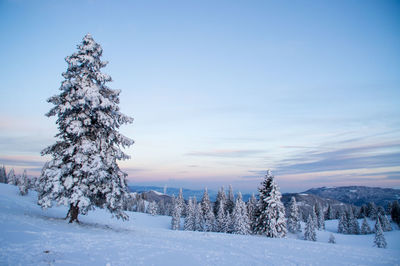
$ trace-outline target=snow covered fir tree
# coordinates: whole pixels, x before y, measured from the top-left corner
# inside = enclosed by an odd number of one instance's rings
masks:
[[[133,145],[133,140],[122,135],[118,130],[122,124],[132,123],[133,119],[121,113],[118,105],[120,91],[109,88],[106,84],[112,80],[110,76],[100,71],[108,64],[101,60],[103,50],[99,44],[95,42],[91,35],[87,33],[81,44],[77,46],[78,51],[65,59],[68,64],[67,71],[61,75],[65,78],[60,87],[61,93],[47,100],[55,106],[47,113],[48,117],[57,116],[58,131],[56,143],[43,150],[42,155],[50,155],[51,159],[43,167],[40,179],[40,187],[38,197],[38,204],[45,208],[51,207],[54,200],[58,204],[69,206],[68,216],[71,222],[78,221],[78,214],[84,214],[96,207],[105,208],[118,218],[127,219],[128,217],[123,211],[124,202],[128,197],[126,181],[126,174],[120,170],[116,160],[130,159],[121,149]]]
[[[301,232],[300,216],[297,204],[295,197],[291,197],[291,200],[289,204],[289,216],[287,222],[287,224],[289,232],[293,233],[297,233]]]
[[[304,235],[304,239],[310,241],[316,241],[317,239],[316,232],[316,228],[317,226],[314,220],[310,214],[307,220]]]
[[[207,188],[205,188],[203,196],[201,203],[201,209],[202,221],[201,223],[203,231],[207,232],[207,231],[211,232],[214,228],[214,221],[215,217],[213,213],[212,206],[210,201],[208,192]]]
[[[278,187],[275,182],[274,177],[269,169],[264,180],[259,188],[259,199],[257,208],[257,212],[254,227],[255,233],[269,237],[278,238],[286,236],[287,231],[286,226],[285,209],[283,204],[281,201],[281,194]]]
[[[232,225],[233,233],[236,234],[240,234],[245,235],[250,234],[250,222],[246,206],[242,199],[242,195],[239,191],[235,204],[232,215]]]
[[[385,238],[383,232],[379,218],[378,220],[377,218],[376,222],[374,230],[375,230],[374,246],[378,247],[379,248],[385,248],[387,247],[387,243]]]

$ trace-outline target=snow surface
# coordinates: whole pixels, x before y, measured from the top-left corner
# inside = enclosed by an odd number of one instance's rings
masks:
[[[158,195],[165,195],[165,194],[154,190],[150,190],[153,192]]]
[[[337,230],[337,221],[326,222],[327,231],[317,231],[318,243],[296,239],[296,235],[291,234],[285,239],[274,239],[258,236],[250,236],[170,230],[171,218],[166,216],[152,216],[147,214],[127,212],[131,219],[127,222],[111,218],[110,214],[104,210],[95,210],[84,216],[80,215],[81,224],[68,224],[64,218],[68,209],[64,207],[55,207],[43,212],[36,203],[37,193],[30,191],[28,196],[19,196],[17,187],[0,183],[0,265],[189,265],[193,266],[198,265],[400,265],[400,231],[384,232],[389,248],[383,249],[372,247],[374,235],[343,235],[334,233],[337,244],[328,244],[329,235]]]

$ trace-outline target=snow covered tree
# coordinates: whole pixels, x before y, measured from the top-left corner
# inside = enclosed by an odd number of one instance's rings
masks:
[[[377,218],[378,220],[379,218],[382,229],[384,232],[391,231],[393,230],[389,220],[385,214],[379,214]]]
[[[325,216],[325,220],[330,220],[335,219],[335,215],[332,207],[329,203]]]
[[[209,197],[207,188],[205,188],[205,189],[201,203],[202,221],[202,225],[203,231],[209,232],[214,230],[214,216],[211,204]]]
[[[396,200],[394,200],[392,204],[391,211],[391,217],[392,221],[396,223],[400,226],[400,205],[398,201]]]
[[[226,208],[225,208],[227,212],[230,212],[228,213],[232,214],[235,202],[235,201],[232,185],[229,185],[229,188],[228,197],[226,201]]]
[[[379,248],[386,248],[387,246],[387,244],[383,233],[379,219],[376,219],[375,229],[375,233],[374,244],[376,246]]]
[[[8,174],[7,179],[8,184],[13,185],[17,185],[17,178],[15,174],[14,169],[11,169]]]
[[[286,227],[285,210],[284,206],[281,201],[281,194],[278,187],[275,182],[273,176],[269,170],[268,170],[264,180],[259,188],[259,198],[257,216],[255,222],[255,232],[258,234],[265,235],[268,237],[272,237],[277,238],[286,236],[287,231]]]
[[[158,203],[158,213],[161,215],[166,215],[166,205],[165,200],[161,199]]]
[[[184,224],[184,230],[189,231],[195,231],[195,226],[196,228],[195,221],[195,215],[196,207],[193,202],[192,198],[189,198],[187,208]]]
[[[377,209],[377,213],[376,211],[377,216],[382,215],[380,216],[385,215],[385,210],[382,206],[378,206]]]
[[[338,233],[345,234],[349,233],[348,232],[348,227],[346,214],[343,211],[342,214],[341,213],[340,218],[338,224]]]
[[[252,233],[254,229],[254,226],[256,214],[257,208],[257,200],[254,194],[254,192],[249,200],[248,199],[247,205],[247,209],[250,222],[250,226]]]
[[[317,229],[318,227],[318,218],[316,212],[316,205],[313,205],[311,213],[311,218],[313,219],[314,223],[314,224],[316,227]]]
[[[202,221],[201,203],[197,203],[196,197],[193,198],[193,203],[195,207],[195,231],[201,231],[203,230]]]
[[[363,218],[368,216],[367,211],[367,205],[363,204],[360,209],[359,215],[358,218]]]
[[[233,233],[233,219],[232,215],[228,212],[226,212],[226,220],[224,228],[227,228],[225,229],[226,231],[224,232],[229,233]]]
[[[215,231],[218,232],[222,232],[226,233],[228,230],[227,226],[226,228],[227,222],[227,217],[225,209],[225,205],[223,201],[220,200],[219,202],[218,211],[217,215],[215,219]]]
[[[346,212],[347,218],[347,223],[348,227],[347,234],[359,234],[360,232],[360,227],[358,221],[354,215],[353,213],[353,209],[351,207],[347,213]]]
[[[226,207],[226,200],[227,202],[226,195],[224,190],[224,186],[223,188],[222,186],[218,192],[215,203],[214,204],[214,214],[217,218],[219,211],[219,207],[221,206],[221,202],[224,209],[225,211]]]
[[[137,202],[136,212],[137,210],[137,212],[141,212],[144,213],[146,209],[145,203],[143,199],[141,198],[139,198]]]
[[[0,183],[8,183],[7,181],[7,177],[5,165],[4,167],[4,164],[2,168],[0,168]]]
[[[366,217],[364,217],[363,220],[361,227],[360,233],[363,234],[370,234],[372,232],[370,227],[367,221]]]
[[[234,209],[232,215],[232,225],[233,233],[236,234],[240,234],[245,235],[250,234],[250,222],[247,211],[246,206],[242,199],[242,194],[239,192],[236,200]]]
[[[172,212],[171,229],[174,230],[179,230],[180,226],[181,211],[182,213],[181,206],[179,200],[174,197],[173,198],[173,208]]]
[[[155,216],[157,214],[158,208],[157,203],[155,201],[151,201],[148,206],[147,210],[147,214],[148,213],[153,216]]]
[[[19,178],[18,183],[19,190],[21,195],[23,196],[28,194],[28,181],[27,172],[25,169],[23,173]]]
[[[329,238],[328,243],[335,244],[336,242],[336,240],[333,234],[331,233]]]
[[[184,200],[183,195],[182,189],[181,187],[178,195],[178,198],[176,199],[178,206],[180,210],[180,214],[178,215],[183,216],[186,205]]]
[[[48,99],[49,103],[56,105],[47,113],[47,117],[56,116],[59,133],[56,135],[58,141],[42,151],[42,155],[51,155],[52,159],[44,165],[40,179],[41,188],[38,197],[38,204],[45,208],[52,207],[52,201],[69,207],[68,215],[71,223],[78,220],[78,213],[85,214],[96,206],[107,209],[118,218],[128,219],[127,215],[122,211],[124,201],[128,196],[126,181],[126,174],[120,170],[116,160],[130,159],[121,149],[132,145],[133,141],[117,131],[122,124],[132,123],[133,119],[121,113],[118,105],[120,91],[109,88],[106,83],[111,81],[111,77],[99,71],[108,64],[101,60],[102,52],[101,46],[94,41],[91,35],[87,34],[80,45],[78,45],[78,51],[65,59],[68,64],[67,71],[61,75],[65,78],[60,87],[61,93]]]
[[[36,177],[30,177],[32,178],[28,179],[28,187],[29,189],[37,191],[37,190],[39,187],[39,179]]]
[[[317,229],[321,230],[325,229],[325,223],[324,214],[321,206],[319,205],[321,204],[316,203],[315,206],[315,212],[317,221],[316,226],[317,224]]]
[[[288,231],[295,234],[301,232],[300,217],[296,201],[295,197],[292,197],[290,202],[289,205],[289,216],[287,221],[288,225]]]
[[[370,202],[369,204],[368,202],[367,209],[367,215],[370,219],[375,220],[377,217],[377,209],[376,205],[372,202]]]
[[[306,240],[312,241],[316,241],[317,240],[316,233],[316,226],[312,217],[310,214],[307,220],[305,229],[304,238]]]

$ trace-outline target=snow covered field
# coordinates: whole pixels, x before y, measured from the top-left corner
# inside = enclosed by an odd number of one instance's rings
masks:
[[[36,204],[36,193],[30,192],[28,196],[23,197],[18,195],[18,188],[10,185],[0,184],[0,265],[192,265],[311,265],[400,265],[400,231],[384,232],[389,248],[381,249],[373,247],[373,235],[360,235],[356,236],[335,234],[337,244],[327,244],[330,233],[337,231],[337,221],[326,222],[327,231],[318,233],[318,243],[296,239],[296,235],[289,235],[287,239],[273,239],[257,236],[245,236],[216,233],[173,231],[169,229],[171,218],[163,216],[151,216],[147,214],[129,212],[130,220],[125,222],[111,218],[110,214],[102,210],[93,211],[86,216],[79,216],[81,224],[69,224],[63,219],[67,211],[66,207],[56,207],[43,212]]]

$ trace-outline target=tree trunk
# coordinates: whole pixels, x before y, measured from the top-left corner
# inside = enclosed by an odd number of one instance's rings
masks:
[[[67,215],[68,216],[70,217],[69,223],[72,223],[76,221],[78,224],[79,222],[78,217],[79,211],[79,207],[77,206],[72,205],[74,204],[70,204],[70,208]]]

